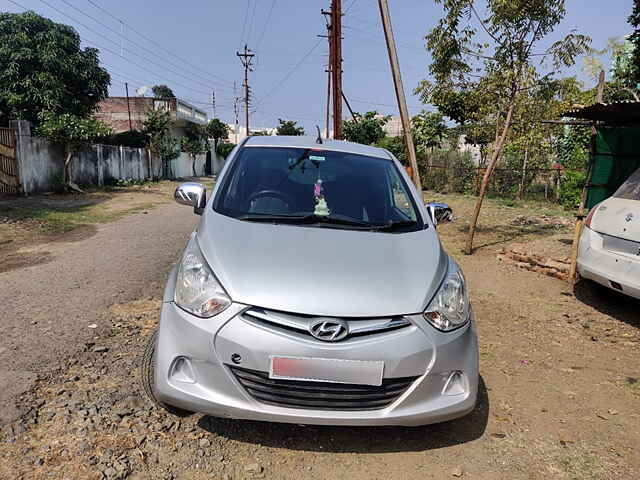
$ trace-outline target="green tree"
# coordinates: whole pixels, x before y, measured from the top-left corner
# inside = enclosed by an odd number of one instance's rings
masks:
[[[196,164],[197,155],[205,153],[208,151],[208,147],[206,128],[201,125],[193,123],[188,123],[185,129],[185,136],[181,138],[180,145],[182,151],[189,154],[192,160],[192,168],[193,176],[197,176],[195,164]]]
[[[169,112],[163,109],[154,109],[148,113],[143,125],[143,131],[147,139],[147,146],[153,156],[160,158],[165,177],[171,176],[169,167],[171,161],[179,157],[180,153],[179,144],[178,140],[172,135],[170,129],[171,121]],[[161,176],[159,171],[157,177]]]
[[[355,113],[357,120],[345,120],[343,123],[343,137],[348,141],[369,145],[375,144],[385,137],[385,133],[383,126],[390,120],[391,116],[380,116],[377,111],[371,111],[364,114]]]
[[[47,111],[56,114],[68,114],[83,118],[93,112],[97,104],[108,95],[109,73],[99,66],[98,50],[94,48],[81,49],[79,35],[72,27],[56,23],[29,11],[21,14],[0,13],[0,123],[5,124],[11,119],[25,119],[37,124],[40,112]]]
[[[73,155],[85,148],[91,143],[102,137],[109,136],[112,132],[111,128],[102,122],[92,117],[87,118],[83,118],[70,114],[64,114],[58,115],[51,112],[43,112],[38,116],[40,121],[37,133],[50,141],[62,145],[65,153],[63,170],[64,182],[68,188],[78,191],[83,191],[71,180],[71,167]]]
[[[235,147],[236,145],[232,143],[227,142],[223,142],[218,145],[218,146],[216,150],[217,153],[222,157],[226,159],[230,153]]]
[[[297,126],[297,122],[289,120],[278,119],[279,123],[276,131],[276,135],[303,136],[305,132],[304,128]]]
[[[634,88],[637,88],[637,85],[640,84],[640,0],[634,0],[633,9],[631,14],[627,20],[634,29],[633,33],[630,35],[629,40],[633,46],[630,63],[632,74],[632,83]]]
[[[171,88],[166,85],[162,84],[158,85],[152,86],[152,90],[154,97],[159,98],[175,98],[175,95]]]
[[[408,166],[408,162],[406,154],[406,150],[404,146],[404,142],[402,137],[396,136],[386,136],[381,139],[375,144],[377,147],[382,148],[387,150],[395,156],[405,167]]]
[[[214,151],[217,152],[218,145],[220,140],[224,140],[228,139],[229,129],[228,125],[221,121],[217,118],[212,118],[208,123],[206,127],[206,132],[209,137],[214,139]]]
[[[512,125],[515,111],[521,104],[523,93],[541,80],[534,63],[538,58],[549,62],[555,70],[573,65],[577,56],[587,52],[590,39],[583,35],[572,33],[555,42],[542,52],[538,50],[566,15],[565,0],[486,0],[483,4],[486,10],[481,14],[476,8],[476,0],[435,0],[444,7],[444,16],[427,36],[427,47],[433,59],[428,69],[434,81],[421,83],[423,96],[430,97],[441,89],[446,92],[469,92],[480,110],[492,109],[496,136],[482,183],[469,230],[465,252],[472,253],[477,222],[491,176],[500,157]],[[478,85],[486,83],[486,91],[496,103],[477,102],[480,98]]]
[[[255,131],[251,132],[250,136],[269,136],[271,135],[268,131],[264,130],[258,130],[260,131]]]
[[[432,162],[431,156],[435,147],[440,147],[447,132],[447,128],[444,122],[442,115],[438,112],[428,112],[424,110],[411,119],[413,137],[417,154],[426,160],[427,174]]]

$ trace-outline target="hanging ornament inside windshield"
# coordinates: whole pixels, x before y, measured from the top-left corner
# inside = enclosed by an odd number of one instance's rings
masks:
[[[315,207],[314,214],[318,216],[330,216],[330,211],[324,197],[324,192],[322,184],[322,181],[319,177],[314,185],[314,193]]]

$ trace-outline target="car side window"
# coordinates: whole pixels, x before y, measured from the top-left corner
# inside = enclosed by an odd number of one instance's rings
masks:
[[[404,216],[413,221],[416,220],[415,212],[407,192],[404,187],[396,168],[388,169],[389,175],[389,180],[391,188],[392,196],[391,202],[394,207],[401,212]]]

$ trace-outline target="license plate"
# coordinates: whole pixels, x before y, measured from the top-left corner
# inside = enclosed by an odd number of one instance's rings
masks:
[[[341,383],[380,386],[382,383],[384,361],[368,361],[336,359],[272,356],[270,360],[270,367],[269,378],[278,379],[323,382]]]

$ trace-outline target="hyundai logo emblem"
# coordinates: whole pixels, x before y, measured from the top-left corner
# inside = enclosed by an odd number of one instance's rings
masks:
[[[348,335],[349,331],[348,324],[341,320],[330,320],[318,319],[309,324],[309,332],[317,339],[325,341],[338,341],[343,339]]]

